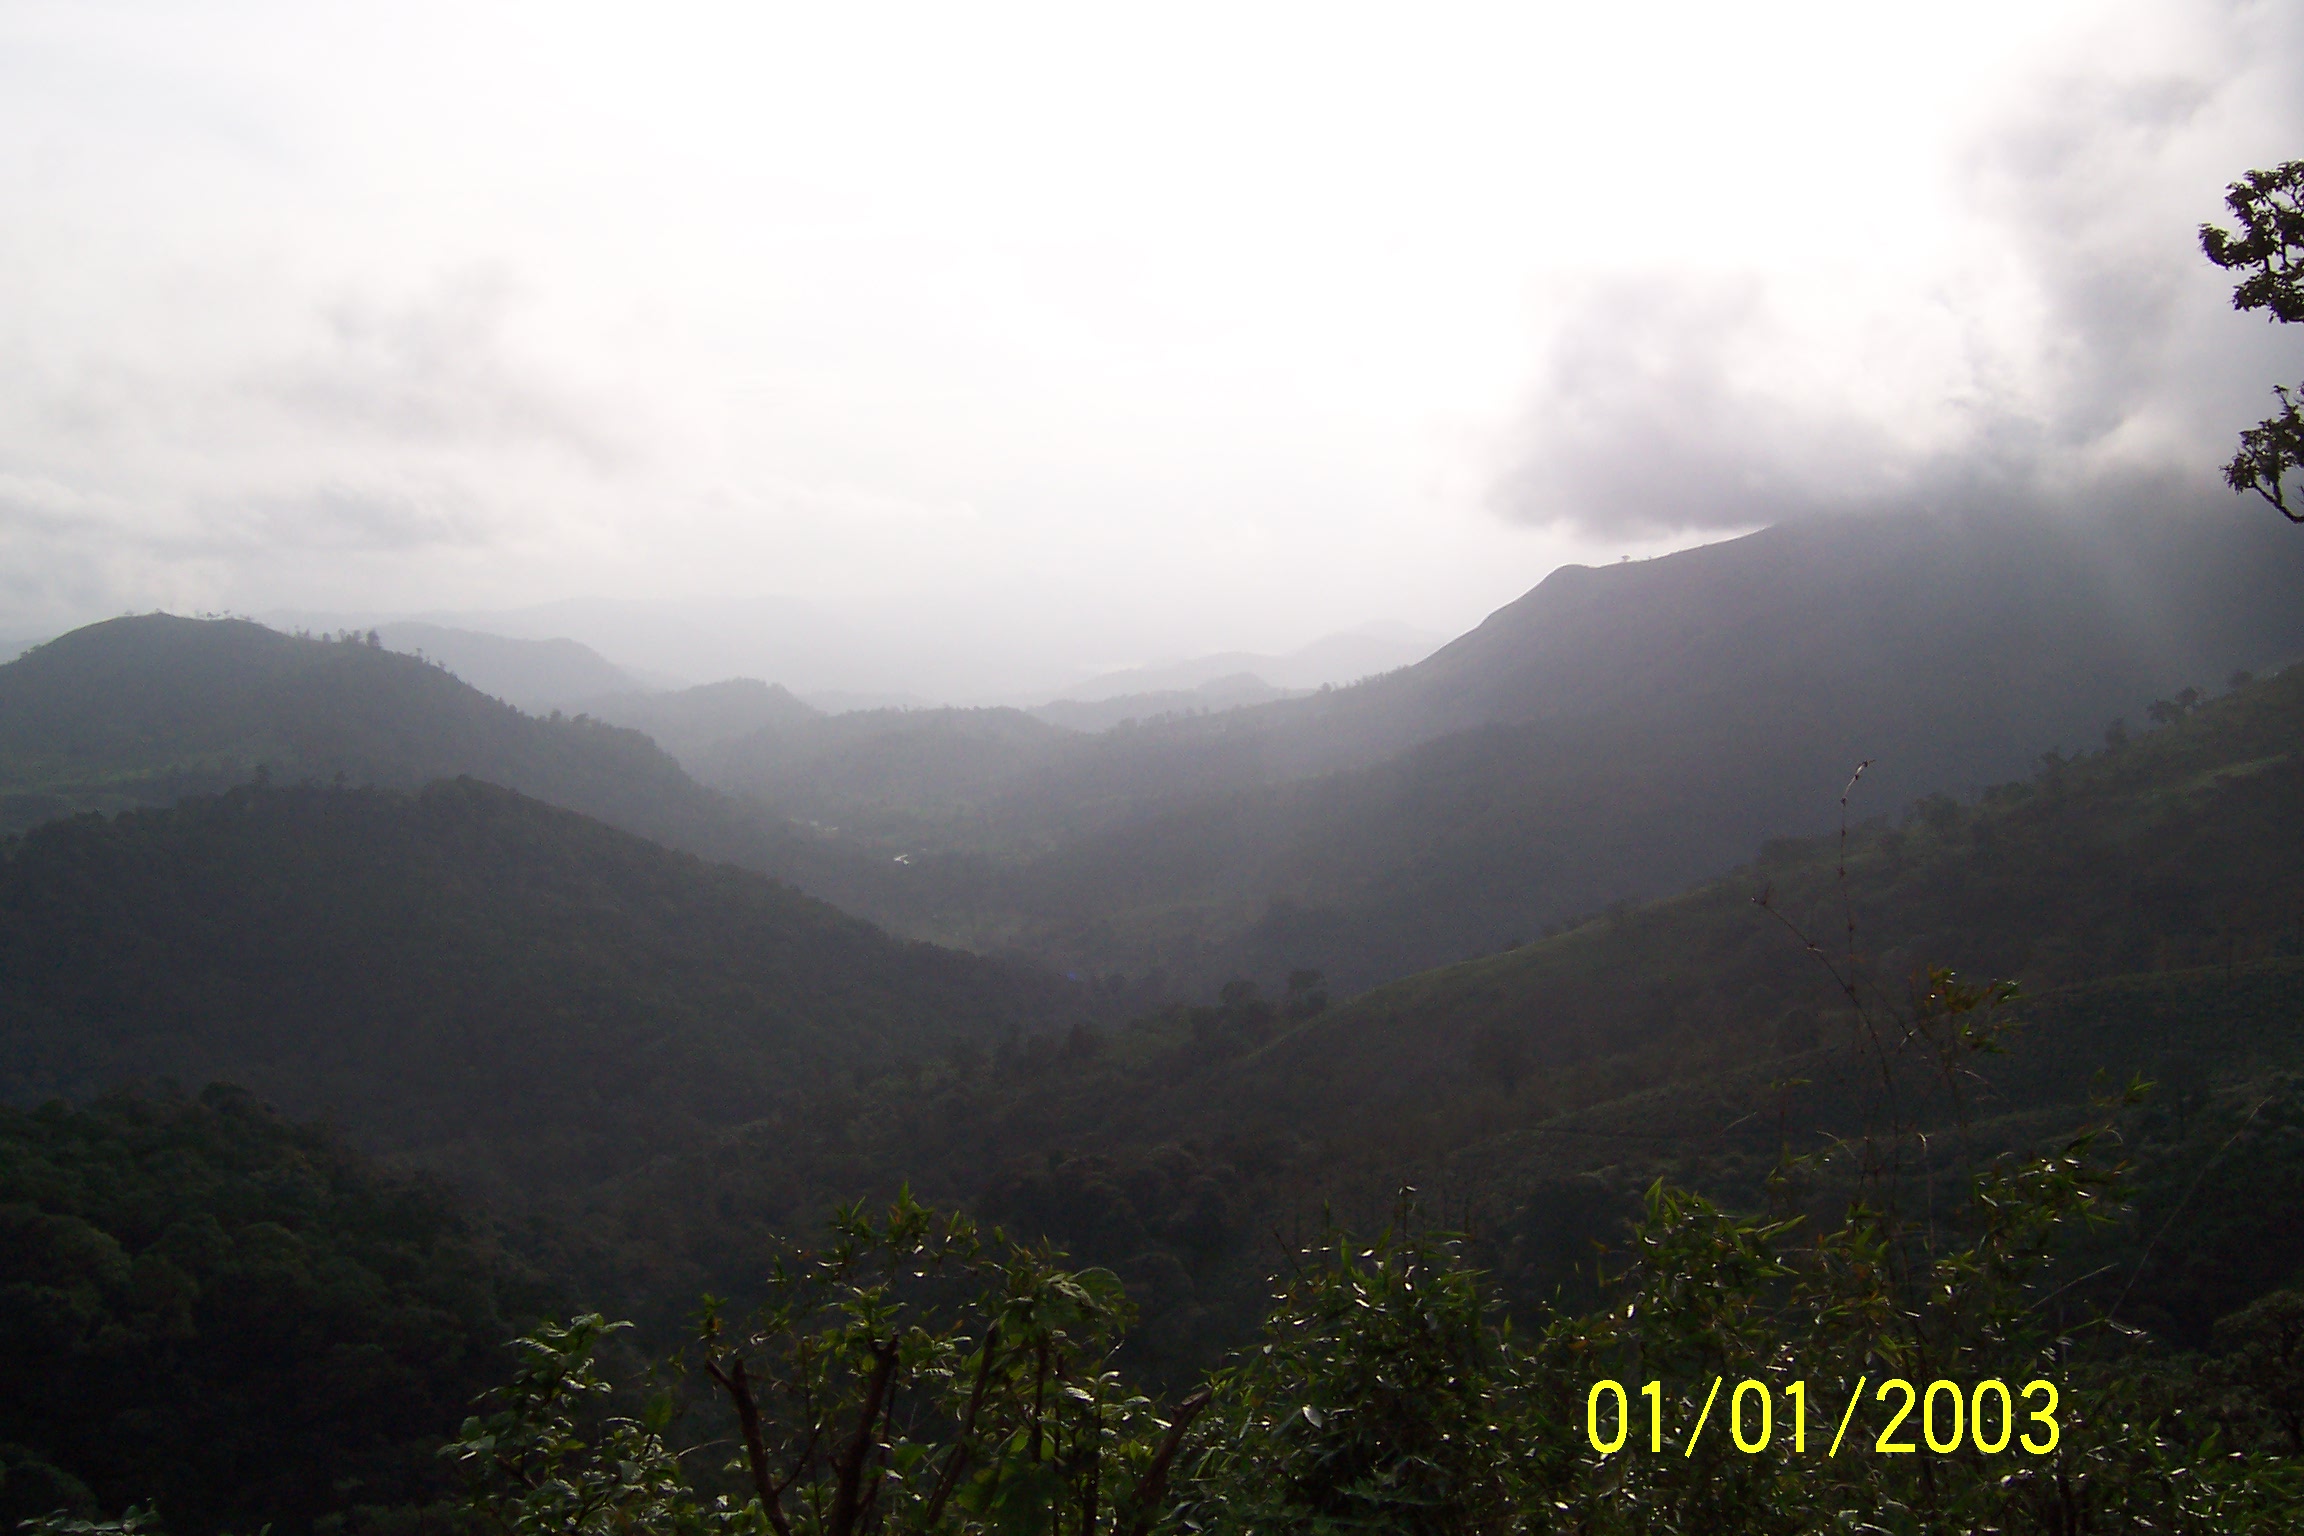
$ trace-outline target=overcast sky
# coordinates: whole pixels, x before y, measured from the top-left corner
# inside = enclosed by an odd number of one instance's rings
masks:
[[[1214,6],[281,4],[0,4],[0,630],[30,631],[133,609],[474,610],[592,595],[689,600],[784,594],[830,611],[1061,650],[1084,671],[1221,648],[1281,649],[1371,619],[1455,633],[1564,562],[1653,553],[1801,511],[2210,491],[2235,431],[2269,411],[2268,384],[2304,374],[2304,341],[2233,312],[2193,233],[2242,170],[2304,155],[2304,8],[2291,4]]]

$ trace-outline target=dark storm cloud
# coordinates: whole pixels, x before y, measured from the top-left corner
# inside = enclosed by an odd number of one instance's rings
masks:
[[[1588,531],[1641,536],[1682,528],[1746,527],[1843,501],[1891,459],[1883,433],[1857,418],[1795,407],[1739,379],[1739,366],[1770,341],[1758,283],[1657,278],[1616,281],[1594,287],[1555,337],[1526,415],[1515,463],[1493,491],[1493,503],[1509,517],[1535,523],[1568,522]]]

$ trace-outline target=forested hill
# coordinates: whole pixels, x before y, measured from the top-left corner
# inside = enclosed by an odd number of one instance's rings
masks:
[[[887,875],[862,855],[808,835],[697,783],[646,735],[583,717],[533,717],[480,692],[440,667],[350,638],[329,640],[284,634],[252,622],[153,615],[114,620],[73,631],[0,668],[0,834],[75,812],[156,805],[263,777],[274,783],[343,782],[411,790],[437,778],[469,775],[574,810],[671,846],[775,874],[854,909]]]
[[[701,798],[674,763],[643,736],[579,722],[535,719],[479,692],[437,666],[355,640],[325,641],[283,634],[252,622],[153,615],[114,620],[73,631],[0,668],[0,774],[9,822],[18,827],[63,811],[168,802],[181,792],[220,788],[263,769],[276,781],[336,778],[411,789],[433,778],[468,773],[595,814],[634,814],[668,800]]]
[[[1063,985],[976,957],[897,940],[762,876],[684,855],[490,785],[451,779],[410,796],[379,789],[247,786],[173,808],[53,822],[23,837],[0,863],[0,1098],[17,1103],[86,1095],[134,1078],[240,1082],[295,1114],[328,1113],[364,1146],[523,1190],[562,1188],[612,1174],[710,1129],[756,1118],[795,1092],[967,1044],[978,1050],[1060,1022]]]
[[[83,1519],[156,1504],[170,1532],[332,1531],[377,1536],[424,1529],[424,1508],[453,1494],[458,1481],[437,1446],[512,1358],[502,1342],[540,1310],[560,1304],[545,1281],[509,1262],[438,1181],[389,1177],[327,1130],[284,1122],[238,1090],[215,1086],[197,1096],[113,1097],[80,1108],[0,1109],[0,1526],[63,1514]]]
[[[1755,862],[1675,898],[1614,913],[1539,943],[1385,986],[1261,1049],[1230,1074],[1255,1114],[1341,1125],[1453,1112],[1467,1094],[1508,1082],[1523,1114],[1567,1108],[1677,1077],[1725,1072],[1802,1050],[1843,1003],[1831,978],[1791,931],[1813,938],[1828,955],[1897,993],[1920,966],[2007,977],[2041,990],[2119,976],[2304,955],[2304,665],[2207,701],[2170,704],[2168,723],[2073,760],[2052,754],[2029,779],[1998,786],[1971,803],[1941,794],[1891,810],[1860,780],[1852,793],[1854,825],[1844,853],[1836,837],[1771,843]]]
[[[2001,510],[1810,519],[1650,560],[1594,568],[1566,566],[1416,666],[1308,701],[1273,707],[1275,768],[1287,773],[1391,757],[1416,743],[1488,724],[1650,718],[1708,734],[1733,716],[1772,730],[1838,720],[1850,746],[1868,737],[1897,797],[1998,781],[2025,771],[2034,753],[2056,744],[2092,743],[2104,720],[2189,683],[2218,682],[2233,668],[2263,670],[2304,655],[2304,550],[2288,532],[2237,507],[2201,511],[2103,511],[2072,518]]]
[[[1638,563],[1561,570],[1419,665],[1311,697],[1083,738],[939,716],[840,717],[807,734],[841,741],[839,752],[807,760],[770,732],[695,761],[706,778],[841,830],[833,844],[907,855],[905,888],[827,891],[841,905],[987,948],[1012,947],[1066,970],[1165,974],[1179,991],[1204,996],[1235,974],[1277,985],[1291,968],[1319,968],[1344,992],[1497,948],[1618,900],[1656,897],[1735,866],[1769,837],[1822,830],[1849,763],[1872,760],[1871,793],[1894,805],[1940,789],[1961,793],[2026,772],[2041,751],[2092,746],[2116,716],[2139,725],[2151,701],[2304,656],[2304,541],[2237,508],[2208,514],[2049,519],[2015,514],[1815,520]]]
[[[2166,725],[1967,801],[1938,796],[1878,817],[1860,784],[1843,880],[1837,836],[1772,844],[1756,862],[1672,899],[1624,909],[1506,953],[1421,974],[1323,1010],[1315,987],[1271,998],[1233,987],[1222,1004],[1175,1009],[1119,1030],[841,1091],[632,1183],[624,1199],[711,1286],[741,1283],[715,1256],[730,1211],[788,1213],[908,1179],[929,1198],[963,1202],[1123,1273],[1147,1310],[1146,1347],[1192,1359],[1253,1314],[1274,1232],[1331,1204],[1355,1220],[1378,1220],[1404,1179],[1438,1198],[1478,1198],[1489,1227],[1526,1237],[1529,1284],[1550,1284],[1593,1238],[1614,1238],[1620,1203],[1659,1174],[1720,1173],[1723,1127],[1742,1127],[1738,1179],[1768,1169],[1786,1135],[1801,1148],[1864,1128],[1845,1088],[1856,1027],[1833,980],[1780,915],[1845,968],[1850,913],[1865,995],[1899,1011],[1914,971],[1935,965],[2023,982],[2038,1029],[2017,1033],[2003,1098],[1978,1087],[1978,1113],[2046,1112],[2006,1133],[2013,1145],[2077,1122],[2102,1082],[2179,1063],[2192,1103],[2251,1072],[2304,1069],[2304,667],[2183,708]],[[2304,1227],[2258,1230],[2249,1267],[2219,1249],[2232,1275],[2304,1273]],[[2154,1302],[2198,1328],[2249,1298],[2224,1285],[2209,1303]],[[2249,1091],[2281,1112],[2304,1118],[2304,1078]],[[2281,1141],[2279,1188],[2304,1188],[2304,1163]],[[2178,1161],[2170,1201],[2195,1171]]]

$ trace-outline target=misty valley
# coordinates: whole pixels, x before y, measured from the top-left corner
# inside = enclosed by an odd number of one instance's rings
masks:
[[[1994,518],[1801,522],[1646,562],[1565,570],[1422,661],[1349,682],[1065,720],[1048,708],[819,709],[766,680],[607,691],[529,713],[370,633],[292,634],[242,620],[127,616],[66,633],[0,668],[0,1074],[10,1515],[156,1509],[172,1530],[394,1530],[553,1520],[539,1490],[578,1486],[619,1519],[742,1523],[881,1482],[879,1520],[996,1521],[1001,1497],[1145,1520],[1221,1528],[1232,1499],[1380,1501],[1443,1498],[1497,1530],[1574,1448],[1576,1360],[1634,1351],[1651,1374],[1802,1348],[1802,1372],[1877,1349],[1813,1308],[1899,1305],[1897,1264],[1992,1276],[2036,1334],[1972,1337],[1921,1307],[1907,1324],[1947,1369],[2034,1336],[2089,1404],[2068,1445],[2107,1487],[2204,1434],[2287,1463],[2304,1231],[2304,543],[2268,521]],[[498,690],[601,680],[573,642],[492,641]],[[674,1454],[732,1409],[775,1427],[752,1463]],[[906,1444],[974,1470],[898,1483]],[[1969,1184],[2023,1210],[1998,1226],[1959,1205]],[[1834,1498],[1890,1496],[1875,1468],[1847,1471]],[[1234,1465],[1225,1438],[1254,1433],[1283,1460]],[[845,1483],[837,1435],[883,1459]],[[1682,1294],[1665,1255],[1720,1276]],[[2145,1444],[2134,1414],[2189,1414]],[[1638,1497],[1687,1498],[1665,1467]]]
[[[2111,0],[1931,7],[740,6],[23,4],[0,27],[0,1536],[2295,1536],[2304,1513],[2304,165],[2304,6]]]

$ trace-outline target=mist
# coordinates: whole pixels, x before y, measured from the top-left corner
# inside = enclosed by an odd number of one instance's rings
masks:
[[[2231,309],[2193,234],[2240,172],[2296,153],[2304,25],[2285,7],[2137,4],[1941,11],[1924,30],[1815,5],[1732,19],[1692,5],[1621,21],[1468,6],[1393,22],[1308,8],[1091,19],[1059,8],[818,14],[672,6],[641,27],[587,8],[406,8],[13,6],[0,22],[0,180],[14,215],[0,241],[0,637],[31,639],[120,611],[236,612],[328,622],[423,616],[518,632],[584,611],[614,664],[685,679],[781,665],[796,684],[968,702],[1052,694],[1084,678],[1218,652],[1281,654],[1372,623],[1454,635],[1563,565],[1646,557],[1794,517],[1992,505],[2216,504],[2216,467],[2273,380],[2304,372],[2304,344]]]

